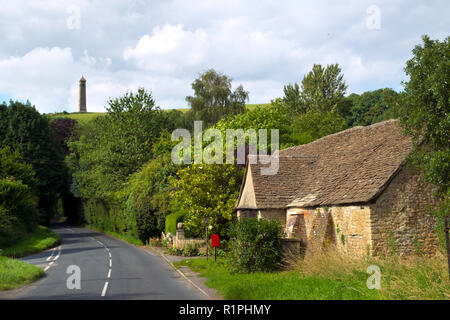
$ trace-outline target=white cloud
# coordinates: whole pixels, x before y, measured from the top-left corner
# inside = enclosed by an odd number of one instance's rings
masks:
[[[202,61],[204,48],[206,44],[206,34],[202,29],[198,29],[192,32],[183,29],[183,25],[179,24],[174,26],[170,25],[166,25],[161,28],[160,26],[154,28],[151,35],[145,35],[140,38],[135,48],[129,48],[125,50],[123,54],[125,61],[132,61],[139,67],[145,70],[154,71],[158,73],[171,74],[185,70],[186,67],[190,69],[194,67],[198,68]]]
[[[40,108],[38,110],[44,111],[49,108],[62,107],[60,103],[66,100],[71,79],[66,75],[77,71],[74,62],[70,48],[55,48],[36,48],[21,57],[12,56],[6,59],[0,60],[0,73],[2,76],[0,79],[0,91],[8,93],[16,99],[23,100],[29,99]]]
[[[157,103],[165,108],[186,106],[185,97],[192,94],[191,83],[199,73],[209,68],[213,68],[232,77],[234,86],[241,84],[250,92],[250,103],[264,103],[282,94],[283,85],[299,81],[314,63],[328,64],[338,62],[342,68],[351,93],[388,86],[400,89],[400,81],[404,79],[403,67],[414,45],[419,43],[422,33],[441,39],[447,35],[450,3],[443,0],[421,1],[411,6],[407,1],[393,2],[382,0],[375,3],[380,9],[381,24],[379,30],[367,29],[367,9],[374,1],[351,1],[345,4],[329,0],[319,2],[235,0],[225,1],[177,0],[149,3],[142,0],[127,2],[116,0],[105,2],[96,0],[32,1],[3,2],[0,14],[0,32],[2,44],[0,48],[0,95],[22,100],[30,99],[41,112],[77,110],[78,81],[82,73],[86,78],[88,111],[102,111],[109,97],[116,97],[128,90],[144,87],[152,92]],[[67,29],[67,7],[77,4],[81,9],[81,29]]]

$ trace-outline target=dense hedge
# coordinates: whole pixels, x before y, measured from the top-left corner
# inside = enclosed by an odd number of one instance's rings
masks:
[[[8,146],[0,150],[0,246],[3,247],[11,244],[23,237],[27,231],[31,231],[36,227],[38,220],[38,214],[36,208],[37,202],[34,193],[34,187],[36,183],[32,166],[24,162],[17,151],[13,152]]]
[[[178,222],[182,222],[186,213],[185,211],[179,211],[171,213],[170,214],[166,216],[165,223],[165,230],[166,234],[169,233],[176,234],[176,230]]]
[[[261,271],[263,272],[276,270],[280,267],[282,252],[282,245],[283,229],[281,225],[278,221],[252,218],[244,219],[240,222],[235,224],[232,230],[233,240],[231,243],[231,263],[235,271],[247,273]]]

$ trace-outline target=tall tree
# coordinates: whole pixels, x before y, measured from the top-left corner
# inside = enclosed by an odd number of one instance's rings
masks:
[[[284,87],[284,96],[281,101],[289,114],[296,115],[300,115],[310,111],[328,112],[333,110],[344,116],[347,112],[344,97],[347,87],[338,64],[327,65],[325,69],[319,64],[315,64],[310,72],[303,77],[300,88],[296,82],[293,86],[290,84]]]
[[[231,85],[232,79],[225,75],[219,73],[212,69],[209,69],[198,77],[192,84],[192,88],[194,91],[194,96],[187,96],[186,100],[191,107],[189,118],[190,116],[194,120],[203,120],[206,127],[209,127],[225,116],[238,114],[245,112],[245,104],[248,99],[249,93],[245,91],[241,85],[237,87],[234,92]]]
[[[301,93],[299,85],[295,82],[293,85],[289,84],[283,87],[284,96],[281,100],[282,104],[288,112],[292,115],[298,115],[302,114],[306,112],[306,106],[303,102],[301,98]]]
[[[48,119],[40,114],[29,102],[25,103],[10,100],[9,105],[1,105],[0,112],[2,116],[0,122],[0,147],[10,146],[12,149],[17,150],[26,162],[32,164],[36,173],[37,185],[37,193],[39,197],[39,209],[43,223],[48,223],[53,213],[55,212],[60,190],[64,187],[65,179],[67,176],[66,168],[63,162],[63,155],[57,144],[50,128]]]
[[[164,127],[166,117],[160,109],[156,107],[151,94],[141,87],[136,93],[128,91],[124,96],[108,100],[107,114],[102,117],[97,117],[91,122],[77,128],[69,146],[73,153],[70,158],[73,168],[73,179],[72,190],[77,196],[88,198],[92,197],[101,199],[114,191],[120,190],[124,186],[129,175],[139,170],[141,166],[152,158],[152,145]]]
[[[27,231],[32,231],[36,225],[38,217],[35,200],[35,189],[36,181],[34,177],[35,173],[31,165],[23,161],[18,151],[12,151],[10,147],[5,147],[0,149],[0,247],[11,244],[23,237]]]
[[[438,195],[442,201],[438,216],[439,229],[443,230],[443,218],[449,216],[450,194],[450,111],[449,103],[450,83],[450,36],[443,41],[432,40],[427,36],[423,36],[423,44],[416,46],[413,50],[413,57],[406,64],[405,71],[410,80],[404,83],[404,89],[403,110],[401,118],[401,123],[414,140],[416,149],[412,157],[414,163],[422,169],[424,178],[438,187]]]
[[[324,68],[319,64],[315,64],[310,72],[303,78],[301,86],[301,98],[304,104],[308,105],[308,109],[317,110],[327,112],[331,110],[337,111],[341,113],[339,109],[342,105],[348,84],[343,79],[343,75],[338,64],[331,64]]]

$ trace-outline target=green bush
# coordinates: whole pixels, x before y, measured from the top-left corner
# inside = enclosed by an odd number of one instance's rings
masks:
[[[168,234],[169,232],[174,235],[176,234],[177,223],[182,221],[186,213],[183,211],[176,211],[178,212],[174,212],[166,216],[165,225],[165,233]]]
[[[263,219],[247,218],[234,225],[232,232],[233,237],[231,245],[231,257],[230,261],[234,271],[244,273],[273,271],[279,268],[281,263],[282,249],[282,243],[283,229],[281,225],[278,221],[271,221]]]
[[[127,199],[127,209],[134,214],[136,221],[137,229],[139,237],[143,242],[147,241],[150,237],[159,236],[165,229],[165,223],[166,215],[170,212],[169,205],[170,198],[169,195],[169,186],[167,181],[168,177],[174,175],[177,169],[171,161],[170,155],[161,155],[147,163],[136,173],[131,176],[125,190]]]
[[[167,249],[167,253],[171,255],[182,256],[183,254],[183,249],[174,247],[170,247]]]
[[[0,248],[4,248],[19,240],[21,238],[26,234],[26,229],[19,219],[15,216],[11,214],[9,210],[2,205],[0,205]]]
[[[37,203],[34,193],[34,189],[36,182],[32,166],[24,162],[17,151],[15,153],[8,147],[0,149],[0,246],[4,247],[12,244],[24,236],[26,232],[30,232],[37,226],[38,214],[36,209]]]
[[[170,246],[167,250],[167,253],[172,255],[189,257],[198,256],[200,255],[199,246],[198,244],[185,244],[187,245],[183,248],[178,248]]]
[[[199,246],[195,244],[186,244],[186,245],[183,251],[183,256],[190,257],[194,256],[198,256],[199,254]]]

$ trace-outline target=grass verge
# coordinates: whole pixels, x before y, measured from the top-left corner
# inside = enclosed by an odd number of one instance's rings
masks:
[[[14,289],[30,283],[46,275],[42,268],[38,267],[13,258],[20,257],[35,253],[57,245],[60,241],[59,235],[44,226],[38,226],[34,232],[28,233],[25,237],[9,247],[2,249],[0,256],[0,291]]]
[[[127,242],[131,244],[140,246],[144,245],[141,240],[137,239],[134,237],[129,235],[117,233],[115,232],[102,230],[99,228],[93,225],[84,225],[85,229],[86,228],[112,236]]]
[[[237,274],[231,272],[226,260],[220,259],[215,263],[211,258],[208,262],[204,259],[190,259],[175,263],[175,266],[188,266],[193,270],[199,272],[203,277],[207,278],[206,285],[217,289],[225,299],[248,300],[246,299],[269,300],[362,300],[397,299],[450,299],[450,289],[444,257],[428,258],[418,258],[406,260],[394,258],[384,259],[355,259],[344,255],[340,257],[323,255],[294,264],[286,271],[267,273]],[[370,275],[366,271],[369,265],[376,265],[380,267],[381,273],[381,290],[368,289],[366,282]]]
[[[5,248],[1,251],[1,255],[14,258],[22,257],[28,255],[39,252],[52,247],[60,243],[60,238],[58,234],[47,228],[43,226],[38,226],[34,232],[28,233],[25,237],[9,247]]]
[[[40,268],[26,263],[19,260],[14,259],[2,256],[0,256],[0,291],[8,290],[23,286],[32,282],[44,276],[44,271]]]

